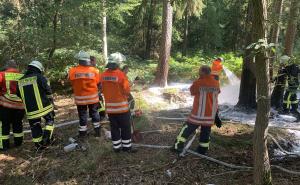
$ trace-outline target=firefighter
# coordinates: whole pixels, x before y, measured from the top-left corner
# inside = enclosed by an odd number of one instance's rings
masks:
[[[130,85],[128,80],[126,76],[120,69],[120,64],[127,59],[122,54],[118,53],[114,53],[109,56],[108,61],[107,70],[102,74],[100,79],[102,87],[102,91],[105,99],[106,112],[108,115],[110,123],[113,148],[114,152],[119,152],[122,150],[131,153],[136,152],[136,150],[132,148],[131,140],[131,136],[130,113],[129,108],[128,97],[130,93]]]
[[[92,121],[95,133],[95,137],[100,137],[100,117],[98,113],[99,95],[98,97],[99,74],[99,70],[92,66],[89,54],[81,50],[75,57],[79,61],[79,65],[72,67],[69,71],[69,78],[71,82],[73,90],[75,102],[77,106],[78,113],[80,122],[79,123],[79,137],[84,140],[87,135],[88,111],[91,117],[92,117]]]
[[[10,60],[6,63],[4,72],[0,72],[0,150],[6,151],[5,150],[9,149],[10,145],[9,138],[11,125],[13,130],[14,142],[14,146],[18,147],[22,145],[24,135],[23,132],[23,128],[22,121],[25,113],[24,110],[24,106],[21,99],[16,95],[17,91],[17,83],[19,79],[23,76],[17,68],[17,64],[14,60]]]
[[[100,121],[104,120],[106,117],[104,102],[103,96],[99,90],[98,96],[99,94],[99,99],[98,110],[100,118]],[[96,67],[96,57],[94,56],[90,56],[91,64],[92,66]],[[92,117],[91,113],[90,116],[91,117]]]
[[[271,98],[271,106],[278,110],[283,110],[283,100],[285,87],[287,78],[286,77],[286,65],[290,59],[290,57],[286,55],[284,55],[279,58],[279,63],[280,63],[277,76],[274,78],[273,82],[275,82],[275,86],[272,93]]]
[[[218,104],[218,95],[220,91],[219,85],[219,81],[215,79],[214,75],[211,75],[211,70],[209,66],[202,66],[199,70],[199,79],[193,82],[192,86],[190,88],[191,95],[194,96],[193,108],[191,113],[188,118],[187,122],[185,123],[176,139],[174,146],[172,147],[172,151],[176,152],[179,154],[183,151],[184,145],[190,135],[195,132],[195,131],[201,125],[201,129],[199,141],[199,145],[197,149],[198,153],[205,155],[209,147],[210,140],[211,126],[215,123],[217,127],[221,127],[222,123],[217,114]]]
[[[300,114],[298,111],[298,102],[299,104],[297,97],[297,90],[299,86],[299,82],[298,75],[300,74],[300,70],[298,65],[294,63],[291,63],[285,67],[285,72],[287,80],[287,83],[288,85],[284,95],[283,106],[283,113],[291,113],[295,115],[299,120],[300,118]],[[288,60],[291,61],[291,59]]]
[[[33,141],[38,149],[43,149],[53,141],[54,121],[54,116],[55,118],[53,103],[52,91],[50,86],[47,80],[43,75],[44,69],[43,65],[38,61],[32,61],[28,66],[28,68],[23,77],[19,80],[18,85],[18,90],[17,94],[22,100],[25,106],[26,116],[30,125],[32,134]],[[45,118],[45,128],[43,129],[41,125],[41,118]]]
[[[216,78],[214,79],[219,80],[219,77],[223,69],[223,65],[222,64],[224,61],[224,59],[220,57],[216,59],[215,59],[212,64],[211,69],[211,74]]]

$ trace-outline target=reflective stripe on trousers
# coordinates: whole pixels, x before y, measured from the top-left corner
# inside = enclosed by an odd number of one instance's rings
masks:
[[[115,149],[118,149],[122,147],[122,141],[120,140],[116,140],[118,141],[112,141],[113,145],[114,150]]]
[[[3,140],[8,140],[9,139],[9,135],[2,135],[2,123],[0,120],[0,149],[3,149]]]
[[[126,148],[128,148],[132,147],[131,140],[131,139],[127,140],[122,140],[122,146]]]

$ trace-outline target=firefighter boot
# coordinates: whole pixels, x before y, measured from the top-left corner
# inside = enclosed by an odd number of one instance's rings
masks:
[[[21,146],[23,142],[23,136],[17,137],[16,136],[14,137],[14,146],[17,147]],[[15,134],[14,134],[15,135]]]
[[[54,141],[53,136],[54,126],[52,122],[47,124],[46,123],[45,131],[44,129],[43,136],[43,141],[45,145],[49,145]]]
[[[4,151],[8,150],[10,146],[8,145],[10,145],[9,140],[10,139],[1,139],[0,137],[0,151]]]
[[[80,141],[85,141],[87,137],[87,131],[79,131],[79,135],[78,136]]]
[[[206,155],[207,151],[208,151],[208,147],[206,147],[198,146],[196,152],[197,150],[197,153],[204,155]]]
[[[185,142],[178,141],[178,138],[175,142],[175,143],[171,148],[170,150],[175,153],[179,154],[182,153],[184,146]]]
[[[122,150],[123,152],[132,153],[136,153],[139,151],[135,148],[129,147],[123,147]]]
[[[94,136],[97,137],[101,137],[101,127],[96,127],[98,128],[94,128],[95,133]]]

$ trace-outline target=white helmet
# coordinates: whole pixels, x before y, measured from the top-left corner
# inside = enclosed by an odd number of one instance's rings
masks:
[[[224,58],[220,57],[218,57],[217,60],[221,60],[219,61],[224,62]]]
[[[90,62],[90,56],[87,52],[83,51],[78,51],[80,52],[76,54],[75,57],[77,59],[83,61]]]
[[[288,62],[288,61],[292,58],[286,55],[282,55],[284,56],[281,56],[279,60],[280,62],[280,64],[284,64]]]
[[[119,65],[124,61],[126,61],[126,57],[122,54],[118,52],[111,54],[108,58],[108,63],[114,63]]]
[[[44,68],[41,62],[35,60],[33,61],[28,65],[31,66],[38,68],[41,72],[44,72]]]

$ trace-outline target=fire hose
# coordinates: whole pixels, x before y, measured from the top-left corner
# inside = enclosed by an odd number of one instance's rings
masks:
[[[185,148],[186,152],[194,155],[212,162],[225,166],[230,168],[237,169],[249,170],[253,169],[253,167],[245,166],[241,166],[224,162],[204,155],[202,155],[193,151],[188,148]],[[142,147],[158,149],[168,149],[172,147],[170,146],[153,145],[145,144],[133,144],[133,146],[138,147]],[[295,175],[300,175],[300,172],[295,171],[286,169],[280,166],[276,165],[271,165],[271,167],[276,168],[287,173]],[[66,122],[56,125],[56,129],[57,128],[74,124],[80,122],[77,120],[72,121]],[[29,130],[27,130],[23,133],[28,133],[32,132]],[[194,136],[191,141],[188,142],[191,143],[192,143],[195,138]],[[151,133],[151,131],[148,131],[148,133]],[[280,146],[278,142],[277,141],[278,146]],[[188,147],[190,147],[191,144],[190,143]],[[155,130],[158,131],[162,131],[160,130]],[[281,149],[283,149],[282,146]],[[272,137],[271,139],[273,140]],[[274,139],[276,140],[275,137]],[[142,131],[141,133],[143,133]],[[147,133],[146,131],[145,133]]]

